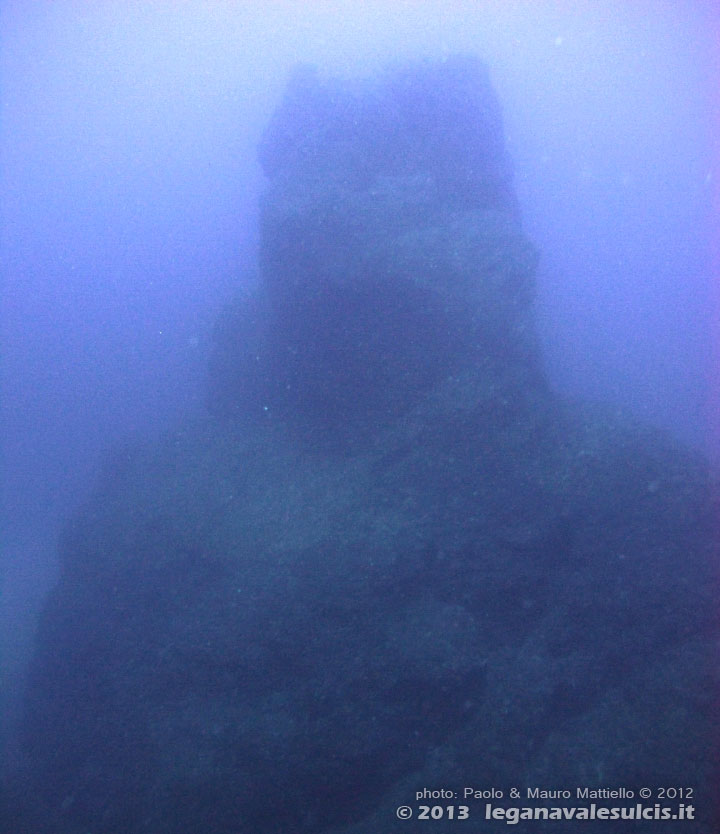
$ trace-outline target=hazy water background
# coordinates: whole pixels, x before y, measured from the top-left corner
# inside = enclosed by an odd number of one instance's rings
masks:
[[[254,149],[295,62],[315,62],[323,72],[355,76],[402,57],[469,51],[485,58],[501,101],[526,229],[541,251],[537,307],[548,369],[556,385],[570,394],[608,401],[718,456],[708,425],[713,358],[712,201],[717,189],[716,121],[719,34],[713,2],[363,2],[44,2],[5,2],[0,9],[0,142],[2,318],[2,647],[4,735],[14,718],[36,611],[55,574],[55,542],[62,522],[88,494],[105,452],[138,436],[160,433],[203,404],[203,378],[210,332],[218,309],[251,276],[256,256],[257,197],[262,185]]]

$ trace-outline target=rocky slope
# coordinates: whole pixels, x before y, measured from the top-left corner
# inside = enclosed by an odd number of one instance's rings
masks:
[[[718,629],[714,526],[718,493],[702,463],[654,432],[558,399],[544,380],[531,316],[536,253],[521,229],[498,105],[483,66],[471,57],[391,69],[373,82],[327,82],[302,69],[292,81],[259,151],[268,182],[263,204],[259,290],[219,321],[209,381],[210,416],[193,421],[163,444],[116,454],[89,505],[68,526],[62,548],[62,575],[41,620],[23,733],[28,768],[8,786],[13,815],[5,830],[60,834],[281,832],[351,834],[412,830],[394,814],[422,789],[626,787],[693,786],[698,820],[671,823],[674,832],[716,832],[713,785],[718,719]],[[484,802],[469,802],[473,830],[481,830]],[[607,831],[609,822],[587,822],[566,830]],[[528,822],[515,831],[554,831],[549,823]],[[650,830],[627,822],[623,832]]]

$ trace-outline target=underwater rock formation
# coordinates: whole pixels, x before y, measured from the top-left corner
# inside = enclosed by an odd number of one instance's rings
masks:
[[[703,463],[652,431],[561,400],[543,379],[532,321],[535,251],[523,235],[504,146],[499,108],[482,64],[468,57],[398,68],[363,83],[325,82],[303,69],[292,82],[259,150],[269,184],[263,201],[260,290],[219,321],[209,384],[212,416],[191,422],[163,443],[115,456],[89,505],[68,525],[62,546],[62,574],[42,617],[28,691],[23,740],[27,767],[9,786],[14,816],[4,830],[60,834],[281,832],[351,834],[410,830],[394,814],[423,788],[511,788],[692,786],[697,819],[672,822],[673,832],[715,832],[712,783],[715,760],[718,629],[712,527],[718,494]],[[583,832],[607,831],[608,821],[583,823]],[[468,801],[476,827],[485,805]],[[515,831],[554,831],[533,821]]]
[[[262,142],[259,155],[269,182],[262,203],[261,290],[256,299],[220,324],[212,377],[213,403],[218,409],[238,416],[270,412],[299,427],[358,433],[361,424],[382,422],[405,411],[424,392],[460,367],[488,363],[502,372],[511,359],[530,376],[538,364],[531,313],[536,252],[522,233],[504,145],[499,108],[481,63],[457,57],[440,66],[422,64],[388,73],[372,84],[322,83],[308,70],[298,70]]]

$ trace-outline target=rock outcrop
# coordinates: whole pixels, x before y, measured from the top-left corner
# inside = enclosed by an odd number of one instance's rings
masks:
[[[321,84],[307,69],[297,72],[260,148],[260,157],[269,182],[262,204],[261,290],[257,298],[220,324],[212,380],[214,405],[233,414],[277,416],[299,428],[357,436],[362,424],[384,423],[403,412],[434,385],[459,369],[487,362],[502,375],[511,360],[517,373],[529,375],[538,366],[531,312],[536,251],[522,233],[504,145],[499,108],[481,64],[469,59],[454,59],[438,68],[430,63],[389,73],[373,84]]]
[[[713,793],[718,687],[714,520],[718,494],[703,463],[654,432],[561,400],[544,381],[531,315],[536,252],[522,233],[498,107],[483,66],[469,57],[390,70],[372,83],[326,83],[303,69],[292,82],[259,150],[268,181],[262,212],[262,249],[258,295],[222,316],[208,386],[212,413],[156,446],[116,455],[87,508],[68,526],[62,547],[62,576],[42,616],[28,694],[24,734],[27,768],[10,786],[15,817],[5,830],[60,834],[281,832],[351,834],[410,830],[394,813],[424,788],[521,788],[693,787],[696,820],[671,822],[673,831],[709,834],[717,830]],[[484,803],[445,801],[424,804],[468,805],[474,831],[483,825]],[[533,821],[515,831],[554,831],[552,824]],[[577,823],[589,834],[613,823]],[[646,830],[648,823],[627,822],[623,832]]]

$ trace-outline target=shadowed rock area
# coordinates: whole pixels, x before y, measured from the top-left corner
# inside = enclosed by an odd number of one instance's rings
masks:
[[[218,323],[208,383],[210,414],[153,446],[116,453],[90,502],[68,525],[62,545],[62,575],[43,612],[29,686],[23,736],[27,768],[6,786],[10,815],[2,831],[66,834],[283,832],[353,834],[418,830],[394,814],[423,788],[533,788],[693,787],[696,820],[669,822],[674,833],[710,834],[718,830],[715,801],[719,632],[713,527],[719,505],[717,487],[704,463],[659,433],[560,399],[545,383],[532,319],[536,252],[521,229],[498,105],[482,63],[460,57],[391,69],[372,81],[327,83],[303,68],[293,78],[259,148],[267,184],[262,206],[261,260],[256,293],[225,312]],[[649,830],[653,823],[528,821],[512,826],[518,832]],[[485,802],[469,801],[472,831],[484,830]]]

